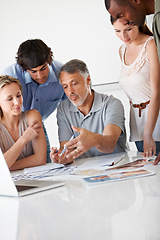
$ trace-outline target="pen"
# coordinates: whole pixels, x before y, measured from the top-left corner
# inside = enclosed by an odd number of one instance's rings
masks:
[[[60,156],[62,156],[66,150],[67,148],[66,146],[61,153]],[[73,140],[75,136],[74,134],[73,134],[69,141]]]
[[[113,162],[109,164],[105,164],[101,166],[113,166],[114,164],[114,162]]]

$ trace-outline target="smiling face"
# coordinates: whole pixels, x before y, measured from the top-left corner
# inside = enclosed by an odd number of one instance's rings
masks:
[[[127,5],[119,4],[121,3],[117,4],[118,3],[114,0],[111,0],[111,4],[109,9],[108,10],[111,15],[115,18],[119,18],[121,22],[125,25],[127,24],[132,25],[143,26],[145,21],[146,14],[145,9],[142,3],[139,4],[134,1],[128,1],[128,3]]]
[[[77,72],[72,74],[62,71],[60,75],[60,78],[61,84],[67,96],[70,100],[75,106],[79,107],[85,104],[87,99],[87,97],[91,90],[90,88],[90,84],[91,80],[89,74],[86,79],[79,74],[81,73]]]
[[[42,84],[46,82],[48,78],[49,72],[49,68],[48,63],[44,63],[44,64],[35,68],[29,69],[27,69],[28,73],[30,74],[31,78],[39,84]]]
[[[23,100],[21,91],[19,85],[15,83],[11,83],[4,86],[0,89],[0,107],[4,116],[4,114],[13,115],[19,115],[21,113],[22,109]]]
[[[119,18],[118,20],[116,20],[113,24],[116,35],[126,44],[131,44],[137,37],[139,33],[139,29],[138,26],[136,26],[124,25],[120,20]]]

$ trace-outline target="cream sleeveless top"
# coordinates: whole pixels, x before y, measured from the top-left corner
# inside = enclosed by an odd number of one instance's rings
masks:
[[[123,45],[121,49],[122,62],[122,66],[120,78],[119,82],[129,99],[133,104],[138,104],[149,101],[151,97],[150,76],[150,65],[149,60],[147,57],[147,47],[148,43],[155,37],[150,36],[146,41],[140,53],[133,63],[129,65],[125,65],[125,60],[126,45]],[[130,141],[139,141],[143,140],[143,134],[145,125],[147,118],[149,104],[148,106],[147,104],[146,108],[141,110],[141,117],[139,117],[139,109],[137,108],[133,108],[133,106],[130,106]],[[153,135],[155,141],[160,141],[160,117],[159,115]]]
[[[4,125],[0,122],[0,146],[2,150],[3,154],[4,153],[10,149],[15,143],[15,142]],[[27,116],[27,112],[22,112],[20,116],[19,127],[19,137],[21,137],[22,136],[24,131],[28,128]],[[33,154],[32,142],[28,142],[25,146],[18,158],[17,160],[25,158]]]

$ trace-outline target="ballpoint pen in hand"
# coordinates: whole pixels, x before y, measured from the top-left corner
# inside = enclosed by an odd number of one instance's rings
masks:
[[[64,148],[60,155],[61,157],[63,155],[67,148],[68,147],[64,147]],[[73,140],[75,136],[74,134],[73,134],[69,141]]]

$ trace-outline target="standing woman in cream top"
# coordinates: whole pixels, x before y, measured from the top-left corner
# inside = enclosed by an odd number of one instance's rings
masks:
[[[146,156],[157,155],[160,150],[160,118],[159,114],[160,100],[160,67],[156,45],[152,34],[148,31],[144,34],[144,29],[139,27],[135,25],[125,25],[118,19],[111,17],[111,21],[114,27],[116,34],[125,44],[120,47],[119,52],[122,64],[122,67],[120,79],[120,84],[124,90],[129,99],[130,103],[130,141],[135,141],[138,151],[143,152],[143,155]]]
[[[0,148],[1,148],[8,166],[10,170],[16,170],[39,165],[42,165],[46,163],[47,150],[46,141],[45,135],[43,130],[41,116],[37,110],[29,110],[25,112],[22,112],[22,105],[23,101],[22,94],[22,88],[20,82],[15,78],[6,75],[4,76],[0,76]]]

